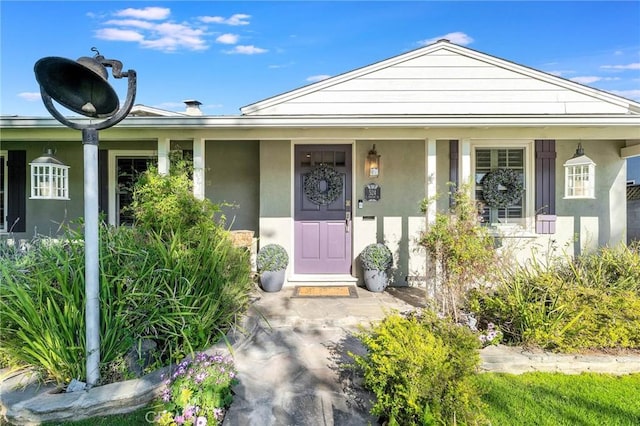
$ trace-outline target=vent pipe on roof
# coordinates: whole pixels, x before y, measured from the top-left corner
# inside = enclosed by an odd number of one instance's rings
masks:
[[[202,103],[196,100],[184,100],[186,101],[182,101],[186,104],[186,109],[185,113],[188,115],[193,116],[202,116],[203,114],[199,106],[203,104]]]

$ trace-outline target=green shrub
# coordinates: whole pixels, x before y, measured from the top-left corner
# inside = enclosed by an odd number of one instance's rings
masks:
[[[481,320],[498,324],[504,333],[505,341],[514,344],[532,345],[563,351],[610,348],[640,348],[640,255],[635,247],[620,246],[615,248],[604,247],[597,252],[547,266],[534,261],[529,265],[504,274],[496,289],[471,291],[470,308]]]
[[[289,258],[287,252],[281,245],[275,244],[267,244],[258,251],[256,262],[258,271],[279,271],[284,269],[288,266]]]
[[[434,287],[435,306],[443,315],[452,316],[457,322],[460,317],[460,310],[464,305],[467,292],[475,285],[493,277],[497,258],[493,239],[488,233],[486,228],[481,226],[478,217],[479,205],[471,198],[469,184],[454,191],[454,206],[449,214],[437,213],[434,223],[428,223],[425,230],[420,237],[419,244],[424,247],[431,262],[428,266],[435,268],[434,276],[439,278]],[[427,211],[428,205],[435,200],[424,200],[421,207],[423,212]]]
[[[162,234],[168,235],[172,232],[192,232],[205,227],[211,232],[218,232],[224,224],[224,217],[220,217],[216,224],[216,216],[221,210],[220,206],[207,199],[197,199],[193,194],[193,186],[191,168],[191,163],[182,160],[172,162],[170,173],[165,175],[158,173],[157,168],[152,166],[139,177],[134,187],[132,204],[130,208],[135,218],[135,226]],[[193,236],[196,241],[197,236]]]
[[[140,186],[136,207],[136,226],[114,228],[103,224],[100,228],[100,346],[102,383],[128,377],[123,358],[131,347],[143,339],[151,339],[157,343],[157,355],[150,368],[181,360],[184,356],[208,347],[233,325],[246,308],[251,288],[249,252],[234,247],[227,231],[211,219],[213,208],[208,202],[195,199],[188,186],[184,175],[168,178],[149,173],[150,187]],[[85,323],[84,246],[81,226],[78,231],[70,229],[57,242],[35,239],[27,253],[0,258],[0,309],[2,313],[0,355],[3,362],[26,364],[39,368],[45,378],[67,384],[72,378],[83,379],[85,375]],[[162,207],[161,197],[154,195],[154,188],[176,203],[168,201],[169,211],[157,210]]]
[[[393,259],[391,251],[386,245],[379,243],[375,244],[370,244],[364,248],[361,254],[361,259],[362,265],[365,270],[374,270],[385,271],[391,267],[393,263]]]
[[[363,374],[365,387],[373,391],[376,397],[371,413],[389,420],[389,425],[448,424],[476,424],[484,422],[480,413],[481,405],[478,393],[471,381],[480,362],[478,353],[479,343],[477,337],[466,328],[456,325],[447,319],[440,319],[432,312],[426,311],[421,314],[412,314],[406,317],[396,314],[389,315],[369,332],[364,332],[358,335],[368,352],[365,356],[350,354]]]

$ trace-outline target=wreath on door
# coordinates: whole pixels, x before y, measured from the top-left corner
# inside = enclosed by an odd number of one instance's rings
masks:
[[[487,205],[494,208],[505,208],[516,203],[521,197],[524,190],[524,186],[518,173],[512,169],[506,168],[501,169],[497,169],[489,173],[482,178],[483,198]],[[504,190],[499,189],[501,186],[505,188]]]
[[[307,199],[317,205],[326,205],[331,203],[338,199],[342,193],[343,189],[343,180],[342,175],[333,168],[325,164],[321,164],[305,175],[304,189],[304,193]]]

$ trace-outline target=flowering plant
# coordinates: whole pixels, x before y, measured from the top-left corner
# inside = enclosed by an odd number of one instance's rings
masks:
[[[481,343],[483,348],[489,346],[493,345],[497,346],[502,340],[503,335],[502,331],[498,328],[491,322],[487,324],[487,330],[481,331],[479,335],[479,339]]]
[[[231,404],[232,398],[231,388],[237,381],[235,368],[231,359],[218,354],[210,355],[199,353],[192,359],[186,359],[181,362],[171,376],[166,380],[162,395],[164,409],[154,420],[161,425],[172,426],[176,425],[195,426],[217,425],[221,423],[224,417],[224,410]]]

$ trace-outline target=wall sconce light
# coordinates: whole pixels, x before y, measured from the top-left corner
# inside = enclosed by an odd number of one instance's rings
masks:
[[[365,171],[366,175],[370,178],[375,178],[379,177],[380,169],[380,155],[378,155],[374,144],[372,148],[368,153],[366,158],[365,167]]]
[[[54,199],[69,200],[68,166],[63,163],[54,156],[55,151],[52,149],[47,149],[43,155],[35,159],[30,163],[31,183],[31,199]]]
[[[573,157],[564,163],[565,173],[565,199],[588,198],[595,199],[595,168],[596,164],[588,157],[585,154],[581,143],[579,143],[576,151]]]

